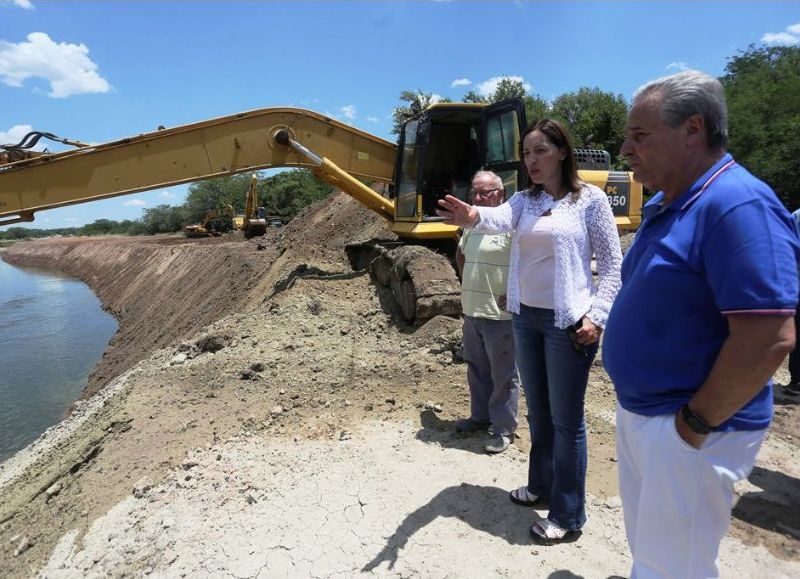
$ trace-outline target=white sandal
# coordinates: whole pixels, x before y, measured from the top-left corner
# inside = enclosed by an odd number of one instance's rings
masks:
[[[534,524],[530,529],[530,534],[539,542],[547,544],[552,544],[575,538],[581,534],[581,530],[575,531],[571,531],[563,528],[548,519],[541,519]]]
[[[514,490],[509,493],[510,500],[514,503],[523,506],[533,506],[538,503],[541,497],[529,492],[526,485]]]

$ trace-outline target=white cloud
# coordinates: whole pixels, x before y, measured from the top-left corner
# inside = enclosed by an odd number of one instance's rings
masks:
[[[63,220],[68,223],[76,222],[79,220],[76,218],[72,217],[68,217]]]
[[[509,76],[499,76],[493,77],[486,81],[477,84],[477,89],[479,94],[487,97],[491,95],[495,92],[500,81],[504,79],[521,82],[526,92],[530,94],[532,87],[530,84],[525,82],[523,77],[519,76]]]
[[[688,64],[684,62],[673,62],[669,64],[665,67],[669,70],[674,69],[682,71],[689,70],[690,68]]]
[[[88,57],[89,49],[83,44],[55,43],[46,33],[34,32],[27,35],[27,41],[16,44],[0,40],[0,79],[5,84],[12,87],[22,87],[25,81],[32,78],[41,78],[50,84],[50,96],[54,98],[63,98],[74,95],[88,93],[104,93],[111,90],[111,85],[97,73],[98,66]]]
[[[763,35],[761,40],[766,44],[779,45],[795,45],[800,43],[800,37],[786,32],[781,32],[777,33],[767,33]]]
[[[161,192],[159,196],[166,199],[173,199],[177,197],[175,194],[168,190]]]
[[[441,102],[444,100],[444,97],[438,94],[434,93],[431,96],[430,100],[430,104],[433,104]]]
[[[341,107],[341,113],[346,119],[350,120],[354,120],[356,116],[356,107],[353,105],[349,105]]]
[[[785,45],[792,46],[800,44],[800,22],[787,26],[782,32],[772,33],[766,33],[762,36],[761,41],[766,44],[777,45]]]
[[[367,116],[366,119],[367,121],[376,123],[380,121],[379,120],[378,117],[372,116]]]
[[[15,125],[7,131],[0,131],[0,144],[16,144],[21,142],[25,135],[32,131],[31,125]],[[34,147],[34,150],[43,150],[44,144],[41,142]]]
[[[33,9],[33,3],[29,0],[1,0],[0,5],[9,3],[16,6],[26,9]]]
[[[125,201],[122,205],[133,207],[143,207],[147,205],[148,204],[144,201],[139,199],[130,199],[132,200]]]
[[[467,86],[471,84],[473,82],[466,78],[455,79],[451,84],[451,87]]]

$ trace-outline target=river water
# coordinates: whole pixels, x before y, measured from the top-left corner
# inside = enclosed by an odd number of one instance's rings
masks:
[[[83,282],[48,272],[12,266],[0,260],[0,463],[34,440],[46,429],[61,420],[72,403],[79,398],[90,374],[117,329],[117,323],[114,317],[102,310],[99,300]]]

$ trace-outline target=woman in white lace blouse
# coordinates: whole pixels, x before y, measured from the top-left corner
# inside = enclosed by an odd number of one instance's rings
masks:
[[[586,520],[584,504],[587,457],[584,400],[590,366],[597,352],[599,339],[620,284],[621,250],[614,218],[605,192],[579,180],[573,147],[565,129],[556,121],[545,119],[531,125],[523,135],[522,152],[531,187],[516,193],[500,207],[475,207],[449,196],[440,201],[439,214],[449,223],[486,232],[513,232],[506,307],[512,313],[517,364],[526,398],[532,443],[527,484],[509,493],[513,502],[527,507],[549,499],[549,516],[529,529],[535,538],[549,543],[564,540],[579,533]],[[594,284],[590,261],[595,255],[599,280]]]

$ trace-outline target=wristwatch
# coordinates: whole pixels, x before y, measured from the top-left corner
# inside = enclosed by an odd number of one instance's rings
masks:
[[[689,428],[695,433],[701,435],[707,435],[712,431],[713,427],[706,422],[702,417],[693,411],[691,409],[687,403],[680,410],[682,418]]]

